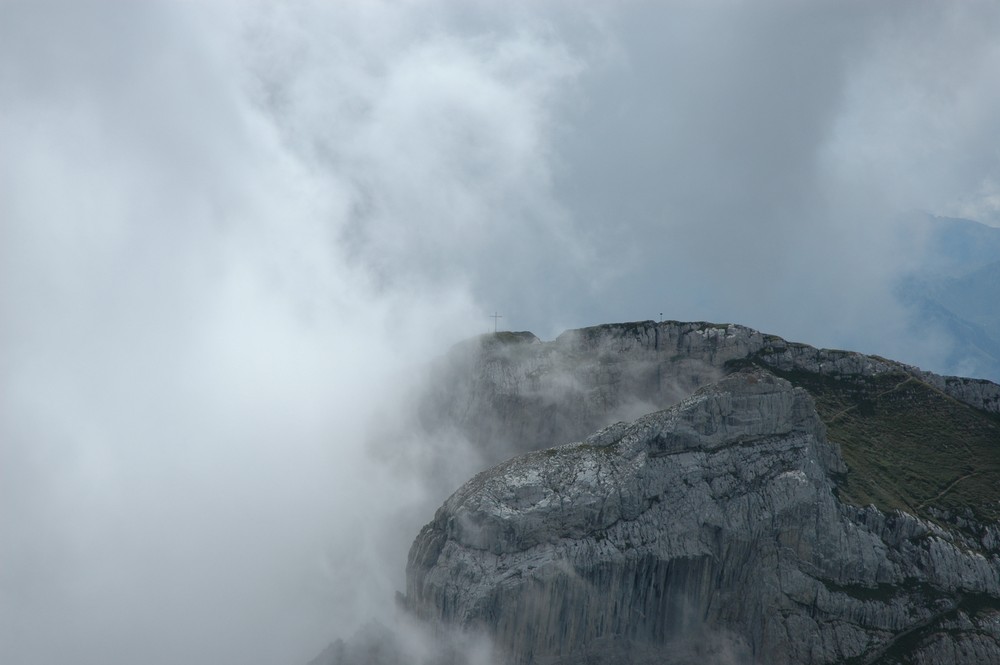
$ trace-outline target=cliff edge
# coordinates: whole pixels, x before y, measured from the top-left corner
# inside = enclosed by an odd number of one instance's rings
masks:
[[[506,662],[517,663],[970,663],[1000,662],[1000,533],[995,522],[941,523],[899,510],[855,505],[839,498],[850,470],[837,441],[831,438],[813,393],[777,373],[801,373],[830,376],[849,377],[850,391],[866,391],[865,379],[896,371],[875,366],[880,360],[842,355],[819,362],[808,347],[777,348],[772,344],[719,354],[714,365],[737,360],[744,366],[665,410],[607,428],[579,442],[522,455],[477,475],[451,496],[414,541],[409,557],[405,605],[417,616],[433,624],[489,633]],[[915,369],[904,372],[926,386]]]

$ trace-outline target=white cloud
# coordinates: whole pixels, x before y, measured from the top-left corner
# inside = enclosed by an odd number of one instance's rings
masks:
[[[284,9],[143,4],[125,10],[99,3],[84,8],[7,6],[3,38],[2,211],[2,351],[0,565],[0,657],[6,662],[305,662],[329,639],[390,610],[414,524],[413,505],[433,506],[448,488],[427,489],[374,459],[366,450],[367,424],[394,411],[412,368],[455,339],[486,326],[485,312],[470,299],[476,260],[540,232],[559,235],[564,221],[547,193],[547,98],[574,69],[570,57],[555,44],[521,31],[465,38],[409,25],[422,6],[297,5]]]

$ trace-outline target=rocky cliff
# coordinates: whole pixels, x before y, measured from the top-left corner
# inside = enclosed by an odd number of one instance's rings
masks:
[[[576,330],[546,344],[527,333],[490,336],[458,346],[436,367],[438,389],[425,396],[421,412],[426,429],[453,427],[498,455],[527,452],[476,476],[450,498],[413,544],[408,570],[407,607],[432,623],[487,631],[512,663],[604,662],[909,663],[1000,661],[1000,387],[989,382],[934,375],[894,361],[850,352],[818,349],[735,325],[642,322]],[[616,424],[586,438],[595,428],[640,416],[632,425]]]
[[[836,478],[848,472],[835,441],[831,441],[810,393],[762,368],[747,368],[701,390],[672,408],[607,428],[583,441],[517,457],[476,476],[453,495],[420,533],[410,552],[406,603],[419,616],[430,621],[489,632],[510,663],[662,663],[713,662],[780,663],[1000,663],[1000,561],[995,524],[977,542],[907,513],[852,506],[838,500]]]
[[[486,634],[495,642],[501,663],[1000,663],[1000,386],[986,381],[937,376],[884,358],[793,343],[737,325],[643,321],[570,331],[548,343],[528,333],[503,333],[461,343],[435,365],[414,426],[446,442],[457,436],[474,441],[490,464],[507,459],[463,484],[421,532],[410,550],[403,608],[438,633]],[[391,638],[350,644],[344,653],[361,653]],[[439,662],[462,663],[462,650],[451,649]],[[323,663],[368,663],[342,654]]]
[[[464,437],[491,451],[496,462],[513,454],[577,440],[610,423],[629,420],[668,407],[732,371],[734,364],[752,362],[783,372],[801,372],[821,377],[858,377],[868,379],[887,375],[913,377],[964,403],[994,413],[1000,413],[1000,386],[989,381],[939,376],[896,362],[852,352],[821,349],[790,342],[736,324],[649,322],[604,325],[565,332],[552,342],[543,342],[529,332],[488,335],[459,344],[432,368],[428,391],[420,399],[420,426],[429,433],[458,430]]]

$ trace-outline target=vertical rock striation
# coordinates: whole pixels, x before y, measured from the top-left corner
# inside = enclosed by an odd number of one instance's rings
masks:
[[[671,408],[607,428],[581,441],[516,457],[476,476],[451,496],[412,544],[407,571],[406,607],[432,624],[488,632],[511,663],[599,663],[722,662],[791,663],[1000,662],[1000,553],[995,525],[985,525],[974,539],[909,514],[841,503],[835,479],[848,471],[837,443],[831,442],[811,394],[769,371],[837,372],[838,376],[876,374],[906,366],[855,354],[819,351],[736,327],[695,327],[702,324],[641,324],[630,329],[579,332],[555,342],[558,352],[532,349],[528,365],[558,374],[561,354],[616,351],[638,364],[624,372],[636,386],[647,380],[659,354],[683,349],[695,370],[681,378],[694,384],[729,361],[753,358],[757,363],[699,390]],[[515,386],[531,376],[506,367]],[[600,361],[574,375],[599,372]]]

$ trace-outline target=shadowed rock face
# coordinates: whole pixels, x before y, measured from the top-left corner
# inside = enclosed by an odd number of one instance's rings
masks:
[[[628,421],[673,405],[732,371],[734,363],[752,362],[779,372],[804,372],[818,376],[871,377],[894,373],[912,376],[977,409],[1000,414],[1000,386],[987,381],[938,376],[901,363],[852,352],[818,349],[737,325],[650,321],[599,326],[568,331],[552,342],[542,342],[530,333],[504,333],[488,335],[459,344],[431,370],[430,388],[420,399],[419,428],[444,439],[454,431],[479,446],[489,464],[509,456],[578,440],[616,421]]]
[[[837,443],[831,443],[811,395],[760,366],[742,370],[694,393],[672,408],[609,427],[582,441],[516,457],[476,476],[455,493],[417,537],[410,552],[405,603],[414,614],[433,623],[489,633],[510,663],[649,663],[658,662],[861,663],[1000,663],[1000,540],[996,525],[982,525],[974,540],[909,515],[847,505],[838,500],[835,478],[847,472]],[[775,366],[821,372],[828,362],[845,374],[879,373],[879,360],[847,353],[821,358],[818,351],[755,334],[724,351],[703,349],[694,353],[707,364],[769,352]],[[645,354],[650,340],[639,337],[634,343]]]
[[[677,403],[698,388],[722,377],[726,361],[745,357],[764,343],[764,334],[734,325],[727,338],[727,328],[701,323],[643,323],[611,325],[568,331],[552,342],[542,342],[530,333],[506,333],[485,336],[459,344],[433,368],[429,391],[421,398],[421,427],[429,432],[453,429],[485,450],[493,462],[517,453],[578,440],[611,423],[630,420]]]

